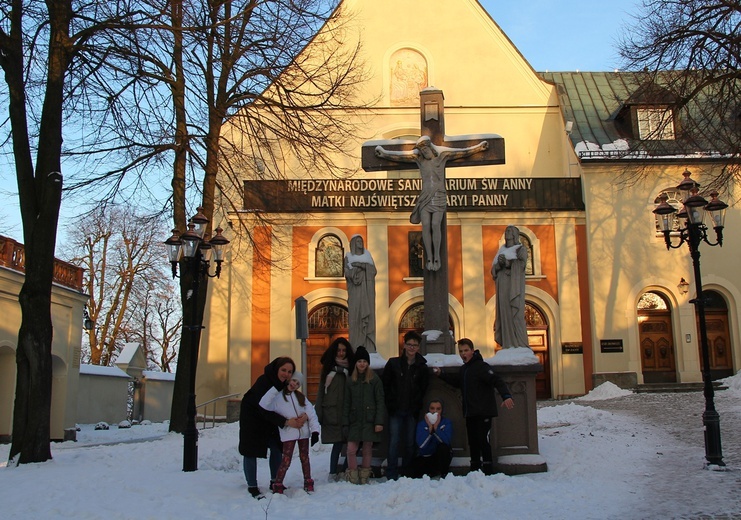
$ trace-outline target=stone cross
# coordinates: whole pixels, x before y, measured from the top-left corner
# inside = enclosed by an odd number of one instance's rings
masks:
[[[436,151],[444,149],[450,158],[442,162],[442,182],[445,182],[444,172],[446,167],[476,166],[494,164],[505,164],[504,139],[496,134],[485,134],[451,137],[445,136],[444,117],[444,98],[441,90],[430,87],[420,91],[421,136],[428,137]],[[440,256],[434,261],[428,256],[432,247],[428,233],[424,249],[428,252],[427,265],[424,272],[424,315],[426,331],[438,330],[443,333],[437,340],[426,338],[422,346],[422,354],[430,352],[455,353],[454,341],[448,333],[449,327],[447,244],[447,230],[445,213],[443,208],[439,231],[439,244],[435,244]],[[420,168],[411,154],[421,153],[418,141],[386,140],[382,141],[367,141],[362,148],[362,166],[365,171],[386,171]],[[418,223],[413,213],[412,222]]]

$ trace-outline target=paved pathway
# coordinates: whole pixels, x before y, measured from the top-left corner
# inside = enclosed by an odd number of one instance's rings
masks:
[[[687,393],[662,393],[632,394],[627,396],[597,401],[576,401],[581,404],[604,410],[635,415],[668,432],[686,444],[704,446],[704,434],[702,416],[705,409],[705,400],[702,392],[689,392]],[[741,399],[730,392],[720,390],[715,393],[715,407],[720,417],[722,451],[725,464],[732,468],[741,470]]]
[[[702,415],[705,408],[705,400],[702,392],[633,394],[621,397],[595,401],[573,400],[574,403],[624,415],[631,415],[668,433],[677,440],[677,449],[672,455],[684,454],[686,459],[688,451],[679,446],[696,447],[697,459],[693,455],[690,460],[666,460],[653,468],[647,481],[642,484],[650,487],[649,496],[655,497],[654,507],[669,500],[674,507],[669,510],[686,510],[681,516],[671,515],[670,518],[686,520],[741,520],[741,396],[731,391],[722,390],[715,393],[715,407],[720,417],[722,453],[726,471],[721,473],[697,471],[698,463],[704,460],[704,434]],[[556,405],[565,401],[539,402],[539,407]],[[644,518],[643,516],[635,517],[628,514],[628,518]],[[731,510],[739,513],[717,512]]]

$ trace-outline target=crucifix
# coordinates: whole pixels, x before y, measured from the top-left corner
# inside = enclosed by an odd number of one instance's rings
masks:
[[[414,224],[421,224],[426,258],[424,273],[424,325],[426,331],[441,331],[437,339],[430,335],[425,336],[422,353],[439,352],[450,354],[455,352],[453,337],[449,335],[447,243],[446,196],[445,167],[473,166],[495,164],[504,164],[504,138],[495,134],[481,134],[465,136],[446,137],[444,126],[444,97],[441,90],[430,87],[420,91],[421,137],[416,141],[367,141],[362,148],[362,166],[365,171],[384,171],[410,169],[419,169],[422,180],[422,188],[410,220]]]

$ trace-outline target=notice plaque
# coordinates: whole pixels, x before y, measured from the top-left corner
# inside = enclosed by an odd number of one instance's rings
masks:
[[[583,344],[579,342],[566,342],[562,344],[562,354],[583,354]]]
[[[600,341],[600,347],[602,353],[623,353],[623,339],[604,339]]]

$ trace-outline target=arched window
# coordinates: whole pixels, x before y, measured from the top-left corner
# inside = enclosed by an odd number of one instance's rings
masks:
[[[660,195],[654,201],[657,205],[661,202],[660,198],[661,194],[667,194],[667,203],[677,209],[677,212],[681,211],[683,207],[683,201],[681,192],[675,188],[671,188],[662,191]],[[671,216],[672,220],[671,231],[676,232],[680,227],[680,220],[677,215],[679,213],[675,213]],[[659,221],[659,215],[654,215],[654,223],[657,236],[663,236]]]
[[[326,234],[318,241],[315,253],[315,277],[343,277],[343,267],[344,249],[341,241],[335,234]]]
[[[520,243],[527,249],[528,255],[525,271],[525,275],[529,280],[538,279],[544,279],[545,276],[542,272],[540,248],[540,241],[535,233],[525,226],[518,226]],[[506,241],[503,233],[499,242],[499,246],[502,246]]]
[[[640,296],[637,306],[637,310],[658,310],[665,311],[669,309],[669,307],[663,296],[655,292],[647,292]]]
[[[533,259],[534,257],[534,253],[533,246],[528,236],[520,232],[520,241],[523,247],[527,248],[528,254],[525,270],[526,276],[534,276],[535,274]]]

